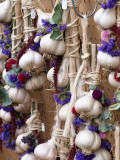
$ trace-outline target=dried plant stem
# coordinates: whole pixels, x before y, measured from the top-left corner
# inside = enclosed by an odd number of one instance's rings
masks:
[[[13,4],[12,9],[13,7],[13,13],[14,13],[12,18],[13,20],[13,25],[12,40],[12,57],[16,56],[14,55],[15,53],[16,52],[20,50],[20,46],[23,35],[22,32],[22,20],[21,5],[21,0],[13,0]]]
[[[115,135],[115,160],[120,160],[120,129],[119,125],[116,126]]]

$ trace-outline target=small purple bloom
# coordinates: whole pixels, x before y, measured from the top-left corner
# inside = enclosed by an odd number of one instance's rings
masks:
[[[9,79],[10,82],[16,82],[17,80],[17,76],[15,75],[7,75]]]
[[[100,99],[102,96],[102,91],[98,90],[100,89],[95,89],[92,94],[93,98],[96,99]]]

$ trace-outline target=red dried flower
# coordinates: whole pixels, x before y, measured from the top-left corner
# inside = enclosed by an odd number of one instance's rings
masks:
[[[77,113],[75,109],[75,107],[73,107],[72,110],[72,114],[76,115]]]
[[[15,64],[16,64],[17,61],[15,59],[11,59],[6,63],[5,67],[7,72],[12,69],[12,65]]]
[[[120,74],[120,70],[119,69],[116,73],[115,71],[114,78],[117,82],[120,82],[120,76],[117,75]]]
[[[21,82],[25,82],[27,78],[26,77],[23,73],[22,73],[18,75],[17,79]]]

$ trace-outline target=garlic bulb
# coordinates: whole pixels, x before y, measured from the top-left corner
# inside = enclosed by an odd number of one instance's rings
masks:
[[[25,104],[23,103],[29,103],[31,98],[29,92],[23,88],[18,89],[20,88],[10,88],[10,86],[6,85],[4,88],[6,89],[9,96],[11,100],[15,103],[21,104],[21,103]]]
[[[60,110],[59,113],[59,117],[62,121],[66,121],[69,109],[70,109],[70,103],[66,103],[68,104],[63,105]]]
[[[112,160],[112,159],[111,155],[109,151],[105,149],[98,149],[98,150],[94,152],[95,156],[96,157],[92,159],[94,160]]]
[[[2,60],[0,60],[0,73],[2,73],[5,67],[5,63],[4,65],[5,62]]]
[[[5,60],[9,57],[7,55],[2,53],[2,49],[0,47],[0,60]]]
[[[41,53],[46,53],[54,55],[60,55],[64,54],[65,50],[65,44],[64,40],[58,41],[59,40],[54,40],[50,38],[50,34],[48,34],[46,35],[41,38],[40,45],[40,49]]]
[[[6,72],[7,74],[6,69],[4,69],[2,73],[2,77],[4,81],[5,80]]]
[[[30,70],[36,68],[40,68],[42,65],[42,70],[43,68],[43,66],[45,62],[44,63],[44,58],[41,56],[43,55],[41,55],[37,52],[30,49],[20,58],[19,65],[23,70]]]
[[[119,88],[120,86],[120,82],[115,80],[114,76],[115,72],[111,72],[109,75],[108,80],[111,86],[116,87],[114,88]]]
[[[81,150],[82,148],[82,152],[86,154],[91,154],[91,153],[99,148],[100,148],[101,142],[101,140],[99,136],[96,132],[93,132],[89,130],[85,129],[86,130],[79,131],[79,133],[77,135],[75,139],[75,142],[76,146],[80,148]]]
[[[0,112],[0,118],[4,121],[8,123],[12,121],[11,115],[10,112],[4,111],[6,110],[1,109]]]
[[[37,76],[35,76],[28,80],[25,86],[26,91],[27,90],[31,90],[29,91],[38,89],[42,88],[47,81],[47,78],[45,73],[43,72],[41,73]]]
[[[7,0],[1,3],[0,4],[0,22],[7,23],[12,21],[12,11],[11,0]]]
[[[84,96],[76,101],[75,105],[75,109],[77,113],[84,113],[86,115],[91,116],[89,117],[95,118],[97,117],[101,114],[100,107],[102,107],[101,103],[97,100],[95,100],[92,96],[92,92],[94,91],[91,91],[87,94],[89,95]]]
[[[52,13],[47,13],[43,12],[39,9],[35,10],[37,11],[38,19],[37,24],[37,28],[40,29],[42,28],[42,19],[46,21],[47,21],[52,17]]]
[[[29,147],[27,143],[23,143],[22,140],[22,138],[28,136],[29,135],[28,131],[27,133],[20,134],[17,138],[16,141],[16,145],[21,149],[24,151],[26,151]]]
[[[16,137],[17,137],[22,134],[25,133],[27,133],[28,129],[27,130],[27,125],[24,125],[19,128],[21,129],[16,129],[15,136]]]
[[[95,23],[99,24],[102,28],[106,29],[111,28],[114,24],[115,26],[116,20],[116,12],[115,7],[111,9],[105,9],[101,8],[95,13],[94,18]]]
[[[65,59],[63,60],[58,73],[57,76],[57,84],[58,88],[62,88],[66,87],[69,81],[68,74],[68,61]],[[54,72],[54,68],[52,68],[48,71],[47,76],[48,81],[52,82],[53,83],[54,83],[53,76]]]
[[[117,68],[119,64],[120,58],[119,56],[115,56],[113,57],[106,52],[105,53],[101,51],[99,51],[97,55],[97,60],[100,65],[104,67],[108,67],[114,69],[116,69]]]
[[[28,153],[30,154],[26,154],[20,159],[23,160],[37,160],[37,159],[33,153]]]
[[[57,154],[55,147],[52,141],[50,140],[47,142],[39,145],[35,148],[34,153],[37,158],[37,159],[42,160],[56,160]]]
[[[15,150],[16,153],[19,154],[21,154],[25,152],[16,145]]]
[[[30,113],[31,105],[32,104],[28,103],[26,104],[19,104],[16,106],[14,106],[14,110],[20,113]]]

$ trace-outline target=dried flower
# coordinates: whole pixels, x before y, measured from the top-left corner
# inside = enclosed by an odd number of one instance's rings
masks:
[[[95,89],[92,94],[93,98],[96,99],[100,99],[102,95],[102,91],[98,90],[100,89]]]
[[[119,69],[116,73],[115,71],[114,78],[117,82],[120,82],[120,71]]]
[[[75,109],[75,107],[73,107],[72,110],[72,114],[76,115],[77,113]]]
[[[10,60],[6,63],[5,67],[7,72],[12,69],[12,65],[15,64],[16,64],[17,61],[14,59],[8,59]]]
[[[21,82],[25,82],[27,78],[26,77],[23,73],[22,73],[18,75],[17,79]]]
[[[101,139],[106,139],[108,134],[108,132],[100,132],[99,135]]]

